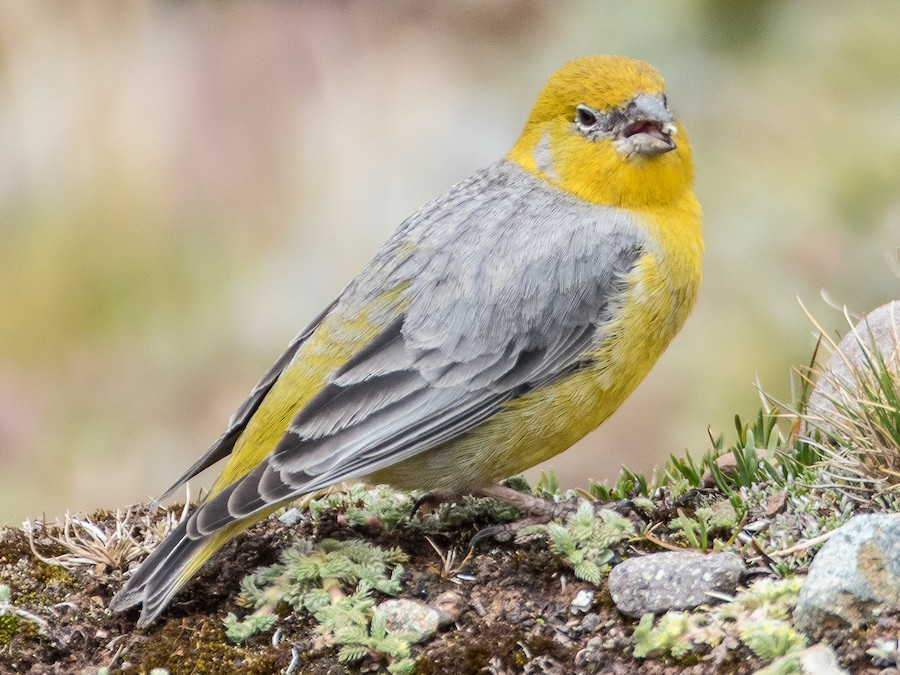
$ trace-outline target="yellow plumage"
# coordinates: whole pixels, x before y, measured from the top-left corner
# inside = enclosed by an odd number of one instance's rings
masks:
[[[229,459],[206,500],[137,570],[114,602],[116,610],[142,603],[141,624],[152,621],[196,570],[229,539],[295,496],[345,479],[361,477],[406,488],[462,493],[476,490],[558,454],[604,421],[641,381],[690,313],[700,283],[702,248],[700,209],[692,191],[693,167],[686,134],[668,110],[662,77],[648,64],[624,57],[586,57],[569,63],[551,76],[537,100],[520,137],[505,159],[473,175],[410,217],[331,307],[292,343],[232,420],[226,434],[183,476],[182,481],[225,456]]]

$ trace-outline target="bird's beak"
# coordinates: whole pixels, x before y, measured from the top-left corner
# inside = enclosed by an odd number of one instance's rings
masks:
[[[637,155],[650,156],[662,154],[675,149],[676,145],[672,138],[676,131],[674,120],[661,95],[642,94],[634,98],[625,110],[625,122],[618,131],[616,145],[620,152],[629,156]]]

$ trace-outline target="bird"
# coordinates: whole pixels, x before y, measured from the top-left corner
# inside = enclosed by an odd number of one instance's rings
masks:
[[[202,501],[136,569],[110,604],[115,612],[141,605],[138,627],[151,624],[204,563],[228,541],[281,506],[309,492],[354,479],[443,494],[493,495],[529,509],[536,500],[496,483],[560,453],[606,420],[638,385],[686,321],[701,283],[703,249],[701,208],[693,191],[694,167],[686,132],[670,110],[661,74],[646,62],[625,56],[586,56],[567,62],[548,78],[508,155],[469,176],[404,220],[372,259],[327,308],[297,335],[231,418],[222,436],[179,478],[166,495],[203,470],[227,458],[224,469]]]

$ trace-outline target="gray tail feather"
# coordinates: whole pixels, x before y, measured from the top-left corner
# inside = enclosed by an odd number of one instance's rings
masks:
[[[206,537],[192,539],[187,536],[187,527],[189,519],[185,519],[178,526],[143,562],[110,604],[110,610],[119,612],[142,603],[142,611],[137,626],[142,627],[151,623],[157,618],[184,583],[179,581],[185,568],[207,541]]]

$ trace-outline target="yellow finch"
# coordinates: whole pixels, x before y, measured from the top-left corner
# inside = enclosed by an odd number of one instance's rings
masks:
[[[152,622],[199,567],[228,540],[284,503],[311,491],[353,478],[445,493],[503,494],[490,484],[558,454],[603,422],[636,387],[683,324],[692,307],[701,279],[702,236],[699,205],[692,191],[693,167],[687,136],[668,108],[662,77],[649,64],[626,57],[595,56],[573,60],[551,75],[534,105],[521,136],[505,158],[470,176],[408,218],[338,298],[293,341],[235,414],[224,434],[175,486],[226,456],[227,464],[202,504],[144,561],[112,603],[116,611],[142,603],[141,626]]]

